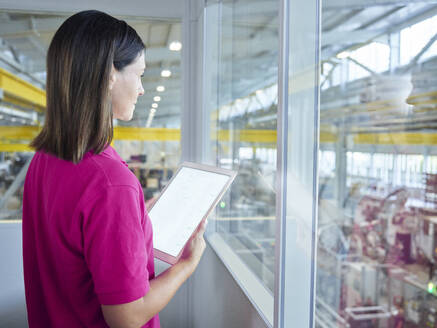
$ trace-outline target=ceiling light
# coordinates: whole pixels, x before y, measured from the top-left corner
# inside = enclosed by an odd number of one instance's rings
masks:
[[[159,92],[161,92],[165,91],[165,87],[161,85],[162,86],[157,86],[156,90]]]
[[[337,58],[342,59],[348,58],[350,56],[350,52],[346,51],[345,51],[338,53],[336,56]]]
[[[160,96],[156,96],[152,99],[156,102],[158,102],[162,99],[161,98]]]
[[[150,127],[150,126],[155,114],[151,112],[151,114],[150,112],[147,120],[146,127]]]
[[[156,110],[157,109],[154,108],[150,109],[150,113],[153,114],[157,113],[156,112]]]
[[[158,108],[158,104],[157,103],[153,103],[151,106],[153,107],[151,108]]]
[[[161,76],[164,77],[170,77],[171,75],[171,71],[169,70],[162,70],[161,72]]]
[[[169,48],[172,51],[180,51],[182,47],[182,46],[181,42],[178,41],[174,41],[170,43]]]

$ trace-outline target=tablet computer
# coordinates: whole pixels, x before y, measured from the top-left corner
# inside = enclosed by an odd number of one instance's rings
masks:
[[[163,261],[172,264],[176,263],[181,255],[184,247],[201,222],[207,218],[231,184],[236,175],[235,171],[215,167],[196,163],[184,162],[179,166],[177,171],[161,193],[149,211],[149,216],[152,224],[153,234],[154,256]]]

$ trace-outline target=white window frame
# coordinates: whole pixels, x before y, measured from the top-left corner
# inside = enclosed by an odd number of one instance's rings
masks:
[[[214,232],[207,235],[207,240],[269,327],[313,327],[314,321],[316,249],[317,187],[317,169],[319,122],[319,82],[320,26],[320,0],[315,0],[309,3],[296,0],[283,0],[279,11],[280,19],[280,52],[278,98],[278,153],[277,170],[278,174],[276,252],[275,292],[273,296],[256,276],[234,252],[218,233]],[[309,150],[303,153],[288,145],[289,138],[298,138],[309,142]],[[296,201],[290,201],[290,195],[302,192],[303,187],[306,192],[306,207],[301,211],[296,211],[301,205]],[[300,92],[289,94],[289,86],[304,81],[309,85]],[[210,134],[202,134],[204,154],[208,152]],[[207,50],[203,47],[203,78],[206,82],[205,70]],[[289,177],[297,175],[304,176],[301,186]],[[296,231],[306,232],[303,238],[296,238]],[[206,119],[207,109],[204,101],[202,117]],[[202,156],[202,162],[209,162],[210,156]],[[302,128],[289,130],[287,126],[296,127],[298,124]],[[303,158],[304,162],[296,163],[296,158]],[[304,64],[304,72],[300,70],[299,63]],[[299,261],[299,269],[292,265]],[[209,126],[210,122],[203,120],[204,124]],[[306,104],[303,112],[301,103]],[[204,47],[207,40],[203,39]],[[206,21],[203,28],[205,32]],[[314,39],[307,37],[313,35]]]

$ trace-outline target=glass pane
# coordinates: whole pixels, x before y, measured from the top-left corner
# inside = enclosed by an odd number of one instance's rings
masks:
[[[290,0],[283,3],[283,25],[284,34],[282,47],[287,50],[281,58],[280,63],[284,70],[280,76],[280,113],[278,129],[279,165],[282,180],[278,185],[278,213],[280,221],[281,231],[277,238],[280,239],[278,265],[278,284],[275,295],[276,327],[314,327],[314,302],[316,217],[317,176],[316,172],[318,149],[318,98],[319,92],[318,77],[320,68],[318,64],[319,48],[319,1],[310,1]],[[335,161],[333,154],[326,153],[322,167],[324,171],[329,172]],[[333,70],[329,62],[324,68],[328,70]]]
[[[22,189],[27,167],[34,153],[27,145],[38,134],[44,121],[46,68],[45,60],[48,47],[55,32],[68,16],[30,13],[0,11],[0,196],[0,220],[21,219]],[[138,33],[146,45],[146,69],[143,79],[144,95],[138,99],[133,118],[130,122],[114,121],[114,146],[137,176],[145,189],[145,197],[149,199],[156,195],[170,178],[180,160],[181,64],[181,23],[177,20],[163,21],[138,17],[117,17],[127,21]]]
[[[278,33],[278,1],[235,1],[225,0],[218,4],[213,1],[209,2],[207,8],[207,43],[205,49],[205,57],[208,64],[206,70],[206,109],[210,115],[211,123],[211,161],[218,166],[239,171],[231,188],[219,206],[216,219],[216,230],[265,287],[272,292],[274,287],[275,245],[275,197],[277,102]]]
[[[414,1],[381,5],[377,2],[351,6],[345,1],[340,8],[336,0],[325,0],[322,9],[322,28],[320,125],[318,228],[316,303],[316,327],[437,327],[437,272],[434,267],[437,257],[437,168],[436,164],[437,152],[436,113],[437,105],[437,50],[436,38],[437,4],[427,1]]]

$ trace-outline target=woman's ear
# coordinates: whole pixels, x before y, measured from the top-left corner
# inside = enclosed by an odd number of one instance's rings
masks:
[[[109,80],[109,90],[112,90],[115,84],[116,80],[116,71],[114,65],[112,64]]]

